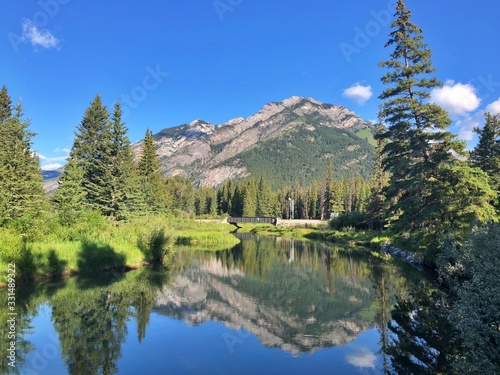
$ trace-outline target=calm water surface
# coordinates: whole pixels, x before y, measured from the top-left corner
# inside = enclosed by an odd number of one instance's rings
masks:
[[[405,297],[411,288],[426,281],[417,271],[403,265],[387,265],[363,252],[345,252],[320,243],[240,235],[242,243],[232,249],[218,252],[178,251],[173,264],[168,271],[148,270],[73,278],[63,282],[23,289],[18,292],[17,341],[16,371],[10,371],[4,353],[9,349],[5,340],[1,343],[2,354],[0,371],[7,373],[34,374],[337,374],[381,374],[392,365],[389,352],[390,334],[387,328],[391,320],[391,311],[398,297]],[[5,322],[7,311],[0,311],[0,315]],[[7,296],[2,291],[2,309]]]

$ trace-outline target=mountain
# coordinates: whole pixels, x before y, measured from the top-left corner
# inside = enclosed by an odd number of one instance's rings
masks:
[[[54,193],[57,188],[59,184],[59,178],[62,173],[65,170],[62,167],[55,170],[42,171],[43,182],[44,186],[44,190],[47,194],[51,194]]]
[[[251,176],[258,177],[263,171],[274,187],[295,182],[306,183],[323,177],[331,159],[337,176],[348,176],[354,173],[368,174],[371,166],[374,143],[372,133],[373,125],[359,117],[345,107],[320,102],[313,99],[294,96],[283,101],[266,104],[258,113],[247,118],[238,117],[222,124],[215,125],[199,119],[187,124],[165,129],[154,135],[156,145],[163,172],[167,176],[185,176],[205,186],[217,186],[228,178],[235,179]],[[133,147],[137,155],[141,152],[142,142],[137,142]]]

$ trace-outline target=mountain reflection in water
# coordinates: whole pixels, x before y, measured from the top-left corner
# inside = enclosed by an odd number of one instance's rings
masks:
[[[55,374],[134,373],[138,360],[145,364],[144,373],[163,373],[167,362],[172,373],[232,373],[236,358],[248,358],[248,368],[237,373],[252,373],[252,366],[263,366],[252,359],[266,348],[280,348],[289,357],[278,357],[270,351],[267,355],[278,369],[274,373],[302,373],[301,367],[324,369],[328,373],[325,363],[344,374],[356,369],[362,373],[380,374],[389,366],[389,359],[382,349],[388,347],[390,312],[398,297],[404,298],[412,282],[407,273],[422,277],[412,269],[404,268],[404,274],[399,268],[385,264],[361,251],[340,251],[324,244],[286,239],[239,235],[241,243],[230,250],[214,252],[178,250],[168,269],[154,270],[146,269],[125,274],[111,274],[98,277],[77,277],[58,283],[30,288],[20,292],[18,297],[17,352],[17,369],[19,373]],[[336,347],[338,352],[317,356],[321,349]],[[2,357],[0,371],[8,373],[10,369]],[[302,362],[290,362],[295,356],[304,357]],[[43,351],[52,344],[51,357]],[[188,331],[174,322],[197,329]],[[4,319],[7,313],[0,309],[0,316]],[[261,343],[258,349],[252,338]],[[198,350],[190,350],[195,345],[201,346]],[[6,343],[1,342],[2,353]],[[2,301],[7,297],[1,292]]]

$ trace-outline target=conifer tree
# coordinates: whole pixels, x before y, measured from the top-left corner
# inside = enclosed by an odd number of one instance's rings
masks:
[[[126,134],[127,129],[121,119],[122,111],[120,103],[116,103],[114,107],[111,130],[111,179],[112,177],[111,188],[110,215],[118,219],[122,219],[143,213],[144,209],[144,203],[137,168],[135,164],[132,150],[129,139]]]
[[[423,41],[422,30],[410,21],[411,13],[406,7],[403,0],[398,0],[396,7],[396,18],[391,25],[393,29],[386,45],[394,47],[389,60],[380,63],[380,66],[391,70],[382,77],[382,82],[390,86],[378,97],[384,101],[380,110],[379,117],[389,128],[378,137],[388,141],[384,147],[384,168],[390,175],[390,182],[385,191],[386,197],[391,204],[389,210],[392,230],[396,233],[418,233],[435,237],[455,226],[456,223],[470,220],[469,216],[450,217],[450,207],[456,212],[469,209],[461,205],[473,203],[455,200],[455,196],[446,191],[447,181],[466,178],[470,171],[466,171],[467,166],[457,160],[453,154],[464,154],[464,143],[456,140],[456,136],[445,130],[451,122],[446,111],[437,105],[428,102],[429,90],[442,85],[435,77],[427,77],[435,71],[431,61],[431,52]],[[468,182],[474,186],[469,186],[477,195],[473,198],[476,212],[483,211],[483,218],[492,215],[485,198],[490,192],[481,177],[474,172],[476,179]],[[468,188],[461,183],[462,188]]]
[[[78,222],[86,204],[86,195],[83,186],[83,179],[84,177],[83,170],[75,159],[69,159],[64,167],[64,171],[60,178],[59,184],[61,184],[54,194],[53,201],[58,213],[60,224],[67,226],[72,225]]]
[[[259,216],[269,217],[274,215],[273,193],[270,186],[266,180],[265,173],[262,173],[260,177],[258,185],[257,200],[257,204],[256,215]]]
[[[1,90],[0,93],[0,124],[3,124],[6,120],[12,116],[12,104],[11,99],[8,93],[6,86],[4,85]]]
[[[159,161],[156,152],[153,135],[151,130],[147,129],[143,144],[142,154],[139,164],[139,171],[142,181],[142,189],[146,206],[148,211],[156,213],[166,213],[168,202],[168,193],[162,174]]]
[[[12,109],[11,100],[4,85],[0,94],[0,220],[0,225],[14,225],[25,232],[33,228],[36,222],[41,219],[45,200],[40,164],[39,159],[32,149],[32,138],[35,134],[28,129],[29,121],[22,118],[24,114],[20,103]]]
[[[331,159],[329,165],[327,172],[325,183],[324,208],[328,216],[329,216],[331,212],[335,210],[337,202],[334,196],[334,185],[333,168],[333,164]]]
[[[317,182],[313,181],[308,191],[309,199],[309,210],[308,217],[312,219],[316,219],[318,216],[318,189]]]
[[[98,209],[103,215],[112,215],[111,205],[113,201],[112,196],[113,183],[112,172],[113,160],[111,154],[111,126],[107,109],[102,103],[101,97],[98,93],[85,112],[82,120],[75,133],[75,140],[69,156],[69,162],[74,162],[83,173],[82,188],[85,194],[85,200],[86,204],[93,209]],[[62,181],[66,180],[63,172]]]
[[[240,183],[237,183],[235,188],[235,192],[232,199],[230,215],[238,217],[244,216],[243,215],[244,198],[245,194],[245,187],[243,182],[238,182]]]
[[[474,130],[479,136],[478,143],[471,154],[471,165],[477,167],[487,173],[490,178],[490,183],[493,189],[498,193],[500,193],[500,115],[492,115],[489,113],[485,113],[485,124],[482,129],[476,128]],[[500,206],[497,202],[497,207]]]
[[[243,216],[252,217],[256,216],[257,212],[257,199],[258,187],[255,179],[251,177],[246,184],[244,191],[243,200]]]
[[[370,183],[370,196],[368,201],[367,214],[368,225],[371,229],[382,230],[385,222],[387,208],[388,206],[384,192],[389,180],[389,175],[383,169],[383,151],[385,144],[384,140],[377,136],[377,145],[374,152],[374,160],[373,171]],[[383,133],[384,127],[380,124],[376,129],[377,134]]]

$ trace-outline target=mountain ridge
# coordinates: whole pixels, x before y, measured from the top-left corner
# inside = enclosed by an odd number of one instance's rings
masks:
[[[311,170],[306,179],[310,180],[317,177],[316,169],[325,169],[325,158],[333,159],[339,174],[343,176],[345,167],[352,173],[367,174],[371,164],[371,156],[373,145],[369,135],[373,129],[373,124],[363,119],[345,107],[321,102],[311,98],[293,96],[280,102],[271,102],[266,104],[256,113],[246,118],[238,117],[216,125],[200,119],[174,127],[163,129],[154,135],[157,152],[164,176],[183,176],[191,179],[203,186],[217,186],[227,179],[237,179],[255,175],[257,171],[272,170],[273,163],[281,165],[285,168],[292,167],[294,160],[285,161],[288,157],[286,152],[298,148],[293,154],[303,158],[306,162],[304,168]],[[132,146],[138,158],[142,145],[142,140]],[[244,160],[252,152],[253,165]],[[355,134],[362,132],[366,139]],[[274,143],[281,150],[273,150]],[[261,156],[255,155],[260,150]]]

